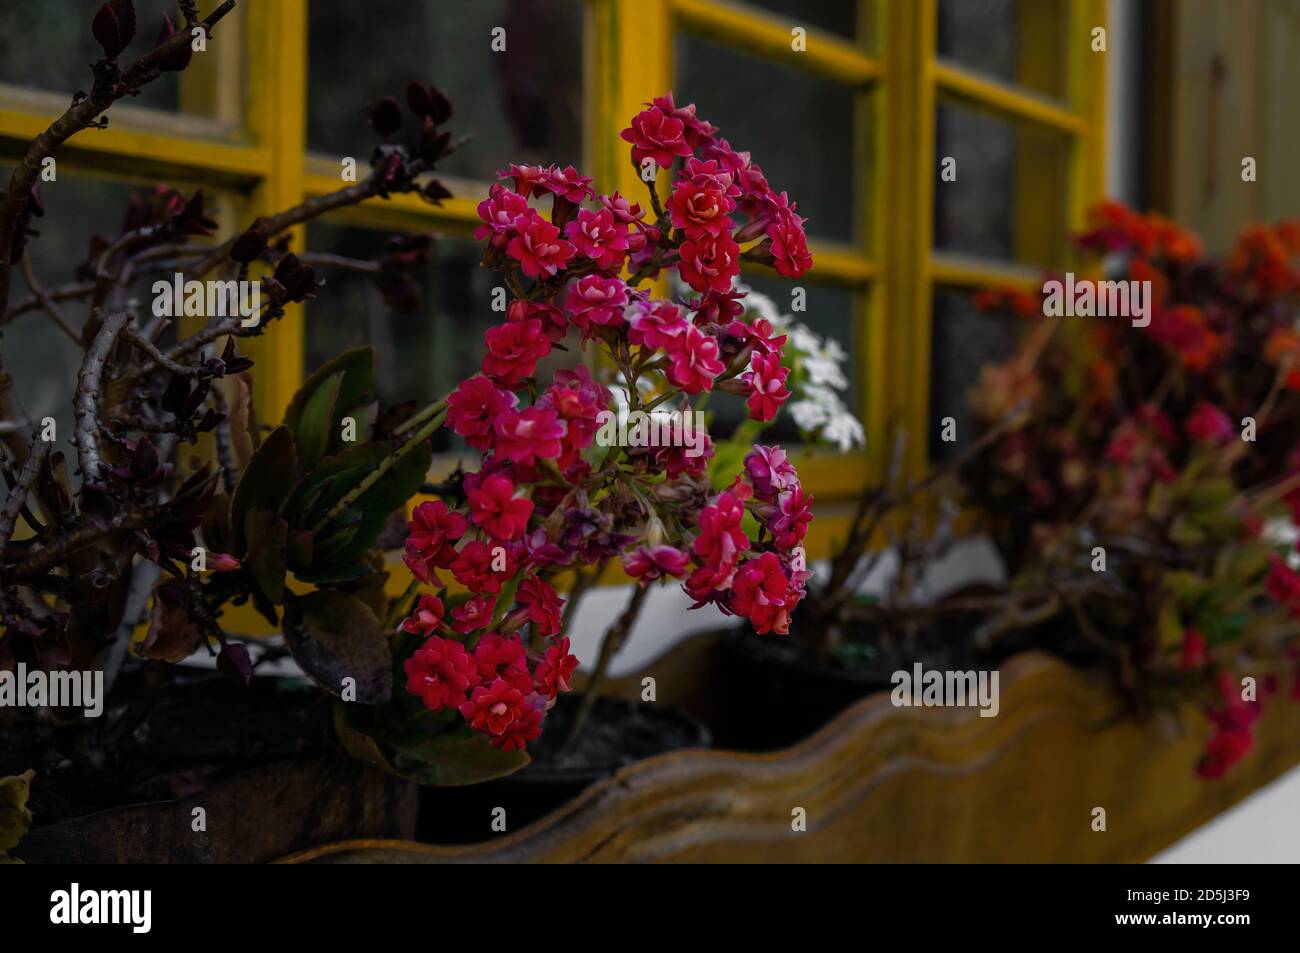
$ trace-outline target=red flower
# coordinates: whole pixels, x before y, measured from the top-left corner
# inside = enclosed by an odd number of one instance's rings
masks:
[[[543,187],[543,181],[548,175],[548,170],[540,166],[532,166],[524,164],[511,164],[508,168],[497,172],[498,178],[502,179],[513,178],[516,191],[525,198],[531,195],[535,189]]]
[[[564,601],[550,584],[535,576],[527,579],[519,585],[516,596],[517,601],[528,609],[528,620],[537,625],[543,635],[550,636],[558,634],[562,627]]]
[[[790,613],[799,600],[798,591],[792,588],[778,557],[773,552],[765,552],[756,559],[747,561],[736,571],[733,586],[734,593],[732,607],[736,613],[749,617],[757,633],[762,634],[773,632],[784,635],[789,631]]]
[[[685,334],[689,325],[681,308],[669,301],[651,301],[638,304],[634,310],[629,337],[631,343],[654,349],[671,347],[675,339]]]
[[[453,544],[463,536],[468,527],[468,522],[463,515],[449,510],[444,502],[436,500],[422,503],[414,509],[408,528],[409,534],[405,544],[404,561],[416,577],[425,582],[440,585],[435,569],[450,567],[457,557]]]
[[[619,133],[622,139],[632,144],[632,161],[639,166],[646,157],[652,158],[660,168],[670,168],[676,157],[691,156],[692,150],[685,140],[685,126],[683,121],[657,108],[649,108],[639,113],[632,121],[631,125]]]
[[[506,541],[518,539],[524,534],[534,506],[530,499],[515,496],[515,486],[507,476],[497,474],[486,477],[475,489],[469,490],[467,498],[473,522],[495,539]]]
[[[1185,672],[1196,669],[1205,664],[1207,642],[1204,636],[1194,627],[1189,626],[1185,629],[1180,661],[1180,666]]]
[[[489,743],[500,750],[507,751],[524,748],[527,742],[534,740],[541,735],[543,715],[539,708],[527,706],[503,732],[490,736]]]
[[[773,336],[774,327],[767,319],[757,319],[751,325],[735,319],[726,326],[726,334],[736,338],[741,346],[751,346],[754,353],[764,355],[781,355],[783,346],[788,339],[788,335]]]
[[[525,708],[525,698],[522,691],[504,678],[497,677],[490,686],[480,686],[475,688],[469,700],[459,705],[459,711],[475,730],[495,735],[503,735],[523,713]]]
[[[1206,401],[1199,401],[1185,423],[1186,432],[1194,440],[1213,445],[1222,445],[1231,440],[1235,435],[1231,421],[1225,413],[1216,406]]]
[[[689,238],[716,237],[730,233],[733,223],[728,214],[736,205],[716,182],[706,179],[700,183],[692,181],[679,181],[666,204],[674,227],[683,229]]]
[[[689,394],[697,394],[711,387],[714,379],[725,370],[725,365],[718,359],[719,349],[717,340],[705,334],[693,325],[688,325],[684,333],[668,339],[667,351],[670,361],[666,374],[673,384]]]
[[[743,504],[731,493],[723,490],[714,502],[701,510],[699,521],[700,534],[695,539],[692,549],[697,568],[688,581],[688,591],[699,598],[698,593],[710,590],[724,590],[730,587],[741,554],[748,545],[748,539],[740,528],[744,515]]]
[[[497,599],[493,596],[480,594],[475,596],[451,610],[452,621],[451,626],[454,631],[463,634],[467,634],[477,629],[483,628],[491,622]]]
[[[555,164],[544,168],[536,182],[538,186],[551,192],[558,197],[574,203],[579,203],[595,195],[591,187],[592,177],[581,176],[573,166],[568,166],[562,169]]]
[[[580,210],[576,218],[568,223],[565,232],[577,250],[595,262],[598,268],[608,270],[620,267],[629,249],[627,225],[617,221],[610,211],[602,208],[598,211]]]
[[[462,382],[449,396],[447,402],[447,421],[458,435],[464,438],[468,444],[481,452],[486,452],[492,445],[493,421],[504,411],[513,409],[519,403],[515,393],[496,387],[487,377],[476,375]]]
[[[565,265],[575,252],[573,245],[562,239],[558,228],[543,218],[534,209],[525,214],[516,221],[516,235],[508,240],[506,250],[510,257],[518,261],[525,275],[535,279],[544,274],[549,277]]]
[[[526,695],[533,691],[533,681],[528,671],[526,650],[518,636],[503,636],[498,633],[486,633],[478,642],[474,651],[475,666],[482,682],[487,685],[500,678]]]
[[[560,692],[570,692],[570,677],[579,665],[579,660],[569,653],[570,639],[565,637],[551,642],[546,651],[543,660],[538,664],[535,675],[537,691],[553,699]]]
[[[770,502],[775,500],[778,494],[798,487],[798,475],[793,465],[789,463],[786,453],[782,448],[755,445],[753,450],[744,459],[745,471],[756,497],[760,500]]]
[[[592,380],[589,369],[579,364],[575,369],[556,372],[552,386],[539,397],[536,406],[555,410],[566,429],[562,459],[566,459],[591,445],[599,428],[599,413],[608,408],[608,391]]]
[[[436,712],[446,707],[454,707],[465,703],[468,690],[480,682],[472,659],[461,644],[453,640],[432,637],[403,664],[407,678],[407,691],[419,697],[429,710]]]
[[[507,411],[498,417],[495,424],[497,453],[502,457],[518,464],[533,465],[540,459],[558,459],[562,452],[562,440],[566,432],[566,426],[554,409],[535,406],[519,411]]]
[[[798,278],[812,267],[813,259],[808,250],[803,225],[804,219],[795,214],[794,207],[785,205],[785,193],[781,194],[774,219],[767,229],[767,235],[771,242],[775,270],[782,276]]]
[[[559,343],[567,336],[568,322],[562,311],[552,305],[520,299],[510,301],[507,310],[507,322],[522,322],[534,319],[540,321],[547,336],[554,343]]]
[[[600,200],[603,207],[611,212],[617,221],[629,224],[639,223],[643,221],[645,212],[638,203],[630,201],[616,191],[608,195],[601,196]]]
[[[1269,596],[1286,608],[1294,616],[1300,619],[1300,574],[1293,570],[1277,555],[1271,553],[1270,558],[1271,566],[1270,573],[1266,581],[1266,589]]]
[[[482,541],[472,540],[465,544],[449,568],[456,580],[472,592],[496,594],[500,592],[503,581],[512,579],[517,571],[517,565],[513,555],[508,548],[500,545],[490,546]]]
[[[619,327],[624,323],[623,312],[627,302],[628,288],[620,278],[591,274],[580,278],[569,285],[563,306],[570,314],[574,325],[585,333],[589,331],[592,325]]]
[[[742,376],[742,380],[750,386],[751,391],[746,403],[752,419],[763,423],[774,418],[782,405],[790,396],[790,391],[784,387],[790,371],[781,366],[780,356],[776,354],[763,355],[755,353],[751,359],[749,370]]]
[[[443,621],[444,607],[441,599],[432,595],[421,595],[416,610],[411,617],[403,621],[402,629],[408,633],[426,636],[430,635],[441,626]]]
[[[718,129],[696,115],[696,107],[694,103],[681,107],[676,107],[672,91],[654,98],[651,104],[682,122],[687,143],[694,150],[709,140],[717,133]]]
[[[642,547],[624,555],[622,561],[625,572],[645,585],[654,580],[668,576],[680,578],[686,575],[688,558],[686,553],[666,544],[652,547]]]
[[[731,290],[733,278],[740,272],[739,245],[728,235],[710,236],[702,233],[699,237],[688,237],[679,248],[680,259],[678,267],[681,278],[695,290],[701,292],[725,292]]]
[[[1223,777],[1231,767],[1245,757],[1253,746],[1253,732],[1248,728],[1220,727],[1207,744],[1204,754],[1197,768],[1197,772],[1203,777],[1212,779]]]
[[[484,224],[477,226],[474,233],[475,240],[489,239],[492,246],[498,248],[504,248],[509,241],[518,221],[529,212],[529,205],[525,196],[510,190],[499,184],[493,184],[489,190],[489,197],[478,204],[477,211]]]
[[[482,365],[483,372],[501,386],[510,389],[516,388],[535,373],[537,362],[551,352],[551,339],[546,334],[540,320],[532,318],[522,321],[509,321],[485,331],[486,352]]]
[[[784,550],[791,550],[803,540],[813,519],[812,504],[814,499],[799,486],[780,495],[778,505],[778,511],[772,520],[770,527],[775,537],[776,545]]]

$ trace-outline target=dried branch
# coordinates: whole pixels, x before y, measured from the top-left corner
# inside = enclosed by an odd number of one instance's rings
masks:
[[[19,515],[23,510],[32,486],[50,450],[50,442],[37,439],[32,447],[14,486],[10,490],[3,509],[0,513],[0,555],[11,539]]]
[[[88,349],[78,376],[78,383],[74,398],[75,440],[83,479],[90,482],[98,481],[101,467],[97,434],[100,428],[97,407],[104,366],[119,336],[129,321],[129,315],[123,311],[109,316],[103,320],[101,327]]]
[[[581,704],[564,746],[571,746],[579,736],[593,709],[610,665],[627,640],[644,604],[649,588],[635,583],[633,592],[622,613],[606,632],[602,640],[596,666],[584,689]]]
[[[48,313],[55,323],[73,343],[80,347],[81,343],[80,335],[66,318],[58,304],[44,289],[34,274],[30,256],[25,254],[21,260],[20,264],[25,281],[42,308]]]

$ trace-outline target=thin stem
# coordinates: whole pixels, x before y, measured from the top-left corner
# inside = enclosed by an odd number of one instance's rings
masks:
[[[648,592],[648,587],[637,584],[623,612],[606,632],[602,640],[596,666],[584,690],[580,707],[569,734],[564,743],[565,747],[571,747],[580,735],[593,709],[613,658],[623,647],[639,615]]]

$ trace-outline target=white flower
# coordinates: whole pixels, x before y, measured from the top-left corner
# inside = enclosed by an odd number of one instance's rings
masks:
[[[852,415],[846,412],[831,417],[823,428],[820,435],[822,439],[837,446],[841,452],[847,452],[855,446],[865,445],[865,433],[862,424]]]
[[[803,431],[813,431],[825,424],[829,418],[827,410],[823,405],[809,400],[798,400],[787,405],[789,411],[797,426]]]
[[[841,390],[847,389],[848,384],[847,379],[840,365],[835,361],[827,358],[826,351],[816,354],[811,354],[805,358],[803,365],[813,385],[822,385]]]

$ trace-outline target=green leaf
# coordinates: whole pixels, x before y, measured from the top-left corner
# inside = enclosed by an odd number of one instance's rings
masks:
[[[338,420],[343,414],[336,412],[342,409],[352,409],[373,399],[374,349],[368,345],[345,351],[323,365],[310,375],[292,399],[284,414],[283,423],[297,435],[306,407],[318,389],[336,374],[342,373],[343,377],[333,406],[335,411],[329,423],[330,447],[339,446]]]
[[[297,455],[292,436],[288,428],[282,426],[275,429],[257,448],[240,478],[231,501],[231,524],[234,534],[237,553],[241,556],[247,552],[246,517],[254,509],[279,510],[298,471]]]
[[[4,855],[18,844],[28,831],[33,817],[31,812],[27,807],[30,791],[30,784],[34,777],[34,771],[28,770],[22,774],[0,778],[0,863],[8,860]]]
[[[344,376],[343,372],[338,372],[328,378],[311,394],[301,412],[294,434],[302,467],[308,471],[318,464],[327,451],[334,427],[335,409]]]
[[[526,766],[531,760],[525,748],[506,752],[492,746],[484,734],[465,728],[440,733],[417,744],[393,747],[391,761],[393,769],[398,775],[428,786],[464,786],[482,783],[510,775]]]
[[[261,590],[271,602],[278,604],[284,600],[284,584],[287,565],[287,549],[288,525],[274,510],[257,508],[249,511],[245,518],[245,534],[249,542],[248,551],[244,564]]]
[[[284,626],[285,639],[294,658],[312,680],[330,693],[342,697],[346,677],[354,680],[356,696],[353,701],[371,706],[390,699],[393,683],[393,667],[387,635],[378,619],[362,600],[346,594],[329,590],[317,590],[301,598],[290,598],[286,607]]]

